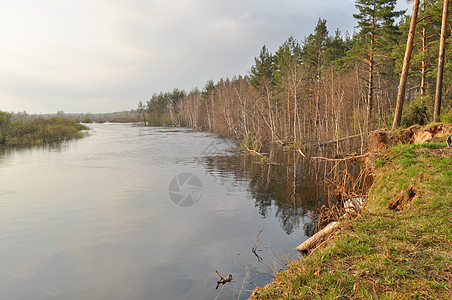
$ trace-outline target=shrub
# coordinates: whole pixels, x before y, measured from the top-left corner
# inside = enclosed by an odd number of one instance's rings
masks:
[[[289,141],[289,143],[283,147],[285,151],[290,150],[298,150],[303,148],[305,144],[302,138],[298,138],[298,139],[291,138]]]
[[[10,120],[10,114],[4,113],[0,111],[0,144],[8,146],[26,146],[41,145],[47,143],[53,143],[83,137],[82,131],[88,129],[88,127],[70,120],[65,119],[58,117],[51,117],[46,119],[42,118],[29,122],[18,121],[12,122]]]
[[[262,147],[262,142],[258,139],[254,133],[250,132],[249,131],[241,144],[240,143],[239,151],[249,151],[249,150],[253,151],[260,152],[260,151]]]
[[[424,125],[428,123],[430,119],[429,116],[426,104],[426,97],[420,97],[415,99],[406,107],[405,111],[402,116],[402,124],[407,127],[414,125]]]

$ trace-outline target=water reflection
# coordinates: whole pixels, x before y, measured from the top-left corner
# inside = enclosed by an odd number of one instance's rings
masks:
[[[321,161],[314,161],[301,157],[299,153],[282,151],[281,147],[270,148],[268,155],[270,162],[281,162],[278,164],[266,163],[258,156],[246,154],[219,156],[206,158],[204,162],[206,170],[215,178],[227,186],[231,181],[236,184],[241,182],[246,184],[246,188],[252,197],[260,215],[265,218],[271,214],[276,216],[285,233],[289,235],[301,225],[306,235],[311,236],[315,230],[315,226],[305,220],[310,219],[319,207],[327,202],[327,189],[329,185],[323,178],[328,175],[330,166],[326,163]],[[227,177],[234,178],[228,181]]]
[[[152,128],[132,127],[126,124],[93,124],[90,137],[53,147],[2,151],[0,155],[0,291],[0,299],[46,298],[46,294],[60,299],[84,299],[88,294],[91,298],[106,299],[214,299],[219,292],[215,288],[218,278],[215,269],[223,275],[232,274],[235,281],[225,285],[218,299],[247,298],[256,284],[260,286],[272,280],[268,270],[281,252],[296,255],[295,247],[313,233],[309,225],[311,215],[325,200],[322,176],[327,170],[322,162],[311,164],[293,152],[285,153],[276,148],[268,152],[272,161],[282,161],[282,165],[263,164],[259,157],[229,152],[231,146],[226,142],[207,133],[194,132],[188,129]],[[169,184],[174,177],[185,171],[194,174],[203,182],[203,197],[195,207],[182,208],[174,205],[168,195]],[[251,251],[257,233],[261,231],[258,253],[264,261],[258,261]]]

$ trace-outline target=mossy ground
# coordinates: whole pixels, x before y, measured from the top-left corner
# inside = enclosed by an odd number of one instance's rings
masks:
[[[357,218],[345,223],[342,229],[326,248],[318,251],[305,259],[301,259],[290,264],[288,269],[277,274],[273,283],[256,290],[257,299],[452,299],[452,148],[447,148],[445,144],[432,143],[417,145],[398,145],[391,148],[374,161],[376,176],[369,194],[369,201],[365,211]]]

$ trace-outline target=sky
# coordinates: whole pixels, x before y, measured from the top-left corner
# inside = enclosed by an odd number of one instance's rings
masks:
[[[355,31],[356,22],[352,14],[356,12],[353,0],[126,0],[16,0],[3,2],[0,12],[0,111],[25,111],[29,113],[82,112],[100,113],[134,109],[139,101],[147,101],[156,93],[177,88],[189,91],[196,87],[202,89],[207,81],[248,74],[263,44],[273,53],[291,35],[301,41],[312,32],[319,18],[326,19],[330,35],[339,27],[342,33]],[[398,0],[398,9],[411,9],[411,5],[405,0]]]

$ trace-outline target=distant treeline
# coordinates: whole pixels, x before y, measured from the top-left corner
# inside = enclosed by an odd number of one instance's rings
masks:
[[[83,130],[88,130],[89,128],[84,125],[80,124],[73,120],[69,120],[61,117],[35,118],[26,121],[20,120],[12,121],[12,114],[0,111],[0,146],[32,146],[64,141],[77,138],[80,138],[84,136]]]
[[[125,111],[109,113],[66,113],[63,111],[59,111],[55,114],[30,114],[25,111],[12,113],[12,120],[17,121],[19,120],[25,122],[33,121],[33,120],[57,116],[58,117],[78,122],[79,123],[103,123],[108,122],[123,123],[134,122],[135,120],[136,112],[133,110],[129,111]]]
[[[180,126],[187,126],[216,132],[224,136],[242,139],[252,136],[255,140],[286,143],[292,141],[314,141],[329,140],[362,133],[379,128],[390,128],[393,121],[400,76],[410,24],[410,16],[405,16],[403,11],[395,11],[396,1],[356,0],[357,13],[353,16],[358,22],[357,33],[352,36],[342,35],[338,29],[332,36],[327,29],[326,20],[319,19],[313,33],[300,42],[290,36],[273,54],[263,45],[249,76],[240,76],[208,82],[202,90],[195,89],[188,93],[177,89],[171,92],[155,94],[147,101],[138,103],[137,118],[142,124]],[[423,0],[420,8],[403,111],[402,126],[432,122],[442,16],[442,0]],[[451,18],[449,13],[447,32],[440,121],[452,122],[452,99]]]

